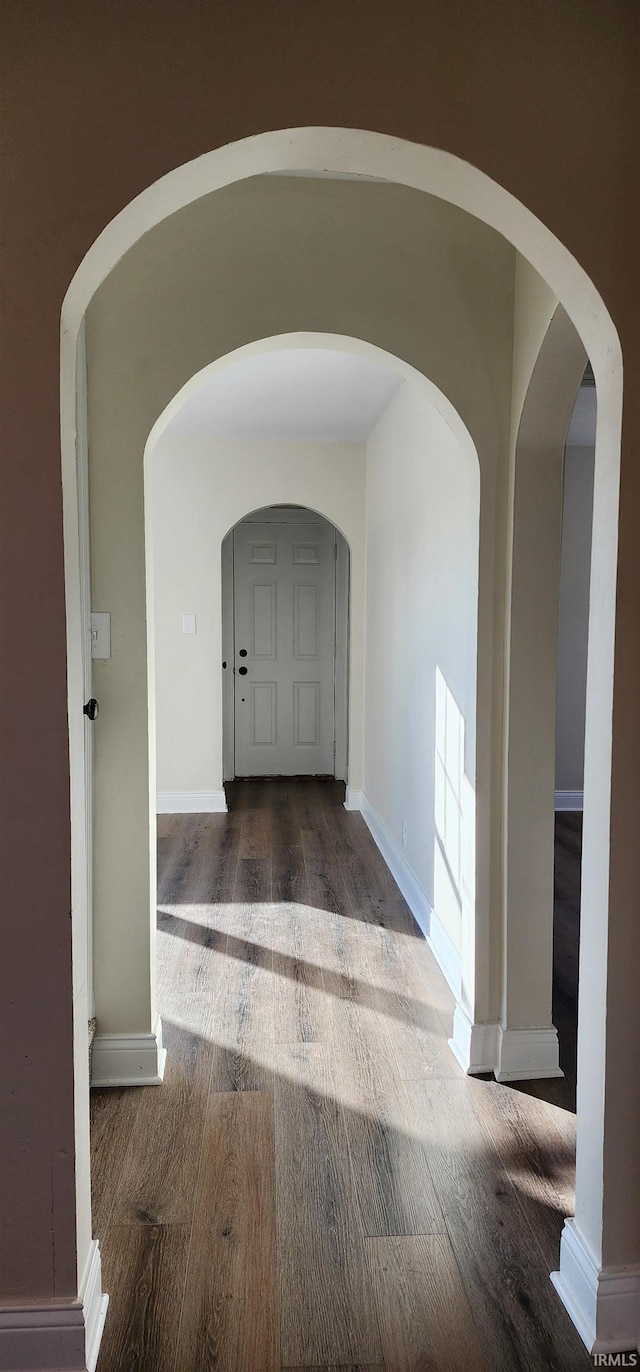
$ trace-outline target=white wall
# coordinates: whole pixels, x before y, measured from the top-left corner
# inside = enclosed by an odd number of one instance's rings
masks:
[[[351,554],[349,785],[362,787],[362,709],[365,529],[365,447],[361,444],[252,442],[176,435],[166,429],[148,460],[147,484],[153,552],[153,595],[155,610],[157,793],[217,792],[222,789],[221,543],[228,530],[248,513],[268,505],[293,502],[318,511],[338,527],[349,543]],[[182,613],[196,613],[196,635],[182,633]]]
[[[582,792],[584,781],[584,750],[589,597],[595,447],[566,446],[564,465],[560,606],[558,646],[556,738],[556,792]]]
[[[367,561],[365,673],[365,796],[400,848],[406,820],[405,858],[458,952],[460,948],[462,902],[474,901],[473,870],[478,555],[479,467],[470,441],[466,449],[416,381],[407,380],[380,420],[367,445]],[[441,760],[445,732],[449,778],[444,796]],[[459,832],[457,806],[464,803],[463,834]],[[456,755],[464,721],[464,749],[459,759]]]
[[[485,804],[478,819],[478,908],[484,921],[499,902],[500,860],[500,789],[494,782],[492,743],[500,717],[495,698],[495,633],[500,611],[505,529],[499,513],[509,444],[515,250],[493,230],[440,199],[396,185],[264,176],[210,194],[159,224],[126,253],[93,297],[87,316],[88,409],[92,608],[112,613],[112,657],[94,665],[94,686],[102,708],[96,738],[94,861],[95,1000],[100,1032],[147,1031],[154,1023],[153,957],[154,915],[149,847],[149,793],[157,790],[148,744],[149,693],[147,647],[143,455],[152,428],[188,379],[215,361],[277,335],[318,346],[317,334],[357,340],[383,349],[427,375],[452,404],[473,436],[482,464],[483,488],[480,566],[478,709],[485,752],[477,758]],[[492,1001],[484,991],[473,1000],[481,1020],[495,1019],[500,970],[496,965]],[[246,504],[258,505],[285,499],[283,491],[260,489]],[[319,501],[303,493],[289,496],[335,518]],[[229,516],[229,525],[246,512],[246,506]]]

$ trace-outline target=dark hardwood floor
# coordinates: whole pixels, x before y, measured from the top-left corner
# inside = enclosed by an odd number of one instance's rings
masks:
[[[591,1363],[550,1282],[564,1215],[571,1212],[574,1162],[573,1070],[580,829],[571,815],[558,819],[556,1002],[567,1080],[515,1088],[464,1076],[447,1047],[453,1005],[450,992],[359,815],[344,811],[342,785],[312,782],[237,783],[228,787],[229,815],[163,816],[159,821],[158,988],[169,1062],[163,1087],[92,1092],[94,1229],[102,1244],[105,1289],[112,1296],[97,1372],[280,1372],[281,1368],[328,1372],[579,1372]]]

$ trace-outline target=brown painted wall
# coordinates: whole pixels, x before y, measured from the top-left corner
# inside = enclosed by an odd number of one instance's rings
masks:
[[[75,1291],[72,1104],[68,790],[58,398],[58,330],[61,300],[80,260],[104,225],[140,190],[170,169],[227,141],[268,129],[310,124],[370,128],[450,150],[489,173],[534,211],[574,253],[600,289],[618,326],[628,366],[638,363],[637,173],[639,4],[629,0],[207,0],[5,0],[0,18],[3,61],[3,252],[0,547],[2,602],[1,753],[4,1013],[0,1044],[8,1056],[9,1122],[6,1157],[0,1159],[2,1230],[0,1291],[44,1295]],[[637,842],[639,747],[636,676],[640,653],[634,608],[640,596],[638,441],[640,414],[628,404],[625,414],[620,648],[616,692],[615,817]],[[629,896],[633,872],[614,847],[613,887],[621,901]]]

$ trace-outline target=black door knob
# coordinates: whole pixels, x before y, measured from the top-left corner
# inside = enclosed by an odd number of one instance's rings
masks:
[[[242,666],[238,669],[239,675],[243,676],[247,674],[248,673],[248,669],[246,666]]]
[[[239,656],[243,658],[247,656],[247,650],[245,649],[240,649],[239,652]]]
[[[95,721],[99,713],[99,702],[94,698],[90,698],[83,707],[83,713],[91,722]]]

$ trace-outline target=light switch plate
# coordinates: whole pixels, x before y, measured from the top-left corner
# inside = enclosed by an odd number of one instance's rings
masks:
[[[196,634],[196,618],[195,614],[183,614],[183,634]]]
[[[111,617],[109,612],[91,612],[91,659],[111,659]]]

